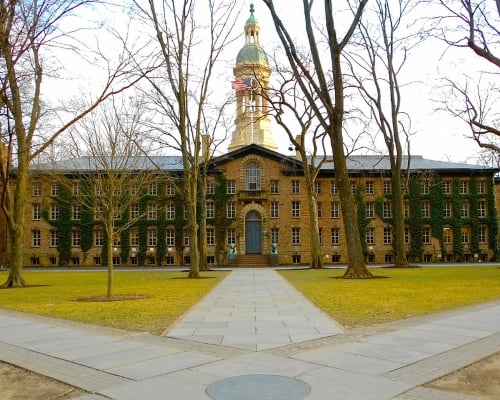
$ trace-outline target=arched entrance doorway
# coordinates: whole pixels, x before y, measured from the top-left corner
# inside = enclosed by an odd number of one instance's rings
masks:
[[[260,214],[256,211],[251,211],[246,214],[245,221],[245,244],[246,254],[262,254],[262,219]]]

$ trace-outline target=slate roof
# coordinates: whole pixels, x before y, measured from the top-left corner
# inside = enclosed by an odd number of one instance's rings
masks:
[[[182,156],[137,156],[133,157],[122,157],[114,163],[121,169],[140,170],[145,169],[156,170],[164,172],[183,172]],[[301,168],[301,162],[295,158],[268,149],[255,144],[252,144],[211,159],[211,167],[216,169],[221,165],[249,154],[257,154],[266,158],[270,158],[277,162],[282,162],[284,170],[292,169],[298,172]],[[431,171],[445,173],[498,173],[500,169],[470,164],[430,160],[418,155],[409,157],[410,171]],[[83,157],[74,159],[58,161],[53,163],[44,163],[31,166],[32,172],[48,172],[81,173],[89,171],[95,171],[100,163],[102,167],[102,160],[90,157]],[[388,156],[378,155],[350,155],[347,160],[347,164],[350,174],[371,173],[389,173],[391,169]],[[334,164],[330,156],[326,156],[329,160],[322,167],[321,172],[325,174],[334,174]],[[408,157],[404,157],[403,168],[407,167]]]

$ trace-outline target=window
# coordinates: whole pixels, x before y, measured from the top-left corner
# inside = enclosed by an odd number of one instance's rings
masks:
[[[31,263],[33,266],[37,266],[40,265],[40,261],[39,257],[31,257]]]
[[[461,231],[461,240],[463,244],[467,244],[470,243],[470,233],[468,228],[462,228]]]
[[[365,215],[367,219],[375,218],[374,217],[374,202],[366,202],[365,207]]]
[[[207,245],[214,245],[215,243],[215,228],[211,227],[208,227],[206,230],[206,239]]]
[[[277,244],[279,243],[279,228],[274,227],[272,228],[271,229],[271,242]]]
[[[322,218],[322,202],[317,202],[317,216],[318,218]]]
[[[227,194],[235,194],[236,192],[236,185],[234,180],[227,180]]]
[[[340,216],[340,203],[338,202],[331,202],[331,218],[339,218]]]
[[[446,226],[446,227],[443,228],[443,242],[446,244],[450,244],[454,241],[452,239],[453,235],[453,231],[451,227]]]
[[[102,230],[96,230],[94,234],[94,238],[95,246],[100,247],[104,245],[104,235]]]
[[[384,181],[383,184],[383,193],[386,194],[390,194],[392,192],[392,188],[391,183],[390,181]]]
[[[147,233],[148,245],[149,246],[157,246],[157,230],[155,229],[148,229]]]
[[[298,201],[293,201],[292,204],[292,218],[299,218],[300,216],[300,202]]]
[[[40,247],[41,243],[41,234],[40,230],[33,230],[32,233],[32,246],[35,247]]]
[[[207,194],[212,195],[215,193],[215,186],[214,182],[207,182],[207,186],[206,191],[207,189]]]
[[[409,244],[410,242],[410,237],[411,237],[410,233],[410,229],[407,227],[405,227],[404,230],[404,242],[405,244]]]
[[[96,204],[94,210],[94,219],[97,220],[101,220],[103,216],[103,213],[104,209],[103,204]]]
[[[444,194],[450,194],[451,192],[451,182],[449,181],[443,181],[442,184],[442,189]]]
[[[121,204],[117,204],[116,206],[115,204],[113,218],[115,220],[120,220],[121,218],[121,213],[122,209]]]
[[[151,195],[157,195],[158,191],[157,183],[150,183],[148,186],[148,194]]]
[[[55,220],[59,219],[59,208],[57,203],[52,203],[50,206],[50,218],[51,220]]]
[[[280,216],[280,203],[279,203],[276,201],[271,201],[271,218],[279,218]]]
[[[367,227],[366,230],[366,244],[371,245],[375,244],[375,228],[373,227]]]
[[[175,219],[175,204],[173,203],[168,203],[166,206],[165,216],[167,220],[171,220]]]
[[[365,186],[365,194],[372,195],[374,194],[374,182],[372,181],[366,181]]]
[[[486,182],[483,180],[481,180],[477,182],[477,193],[482,194],[486,193]]]
[[[168,228],[166,231],[166,246],[174,247],[175,245],[175,230],[172,228]]]
[[[300,192],[300,181],[298,180],[292,180],[291,183],[291,190],[292,194],[299,194]]]
[[[405,218],[409,218],[410,216],[410,202],[407,200],[405,200],[404,203],[404,216]]]
[[[148,220],[156,220],[157,218],[157,204],[155,203],[149,203],[147,207],[147,212]]]
[[[75,247],[79,247],[81,244],[81,238],[80,231],[78,230],[73,230],[72,233],[72,246]]]
[[[422,230],[422,238],[423,244],[430,244],[430,228],[428,227],[423,227]]]
[[[136,230],[131,230],[130,233],[130,246],[134,247],[135,246],[139,246],[139,232]]]
[[[318,232],[319,242],[321,246],[323,243],[323,232],[322,228],[318,228]]]
[[[449,218],[452,216],[452,202],[450,201],[445,201],[443,211],[444,217]]]
[[[461,217],[464,218],[468,218],[469,216],[469,205],[470,207],[469,201],[463,201],[461,204]]]
[[[430,216],[430,209],[431,205],[429,201],[423,201],[422,204],[422,210],[421,208],[422,213],[422,217],[425,218],[429,218]]]
[[[130,187],[130,194],[134,196],[138,194],[139,190],[139,185],[137,183],[133,183]]]
[[[427,194],[429,193],[429,189],[430,187],[429,182],[425,181],[427,182],[423,182],[421,186],[421,193],[423,194]]]
[[[34,203],[33,206],[32,215],[32,219],[35,220],[40,220],[41,218],[41,205],[38,203]]]
[[[131,219],[138,218],[139,216],[140,211],[139,204],[137,203],[132,203],[130,206],[130,217]]]
[[[331,231],[331,244],[334,245],[339,245],[340,241],[340,229],[338,228],[332,228]]]
[[[51,185],[51,196],[58,196],[59,194],[59,184],[56,182],[52,182]]]
[[[175,195],[175,186],[172,182],[168,182],[166,185],[166,195],[169,196]]]
[[[246,190],[259,190],[261,189],[260,180],[260,169],[259,165],[255,162],[251,162],[247,164],[246,169]]]
[[[391,244],[392,242],[392,228],[390,227],[384,227],[383,234],[383,240],[384,244]]]
[[[36,181],[32,183],[32,195],[37,197],[41,196],[42,192],[41,182],[37,181]]]
[[[229,201],[226,206],[227,208],[227,214],[226,212],[227,218],[233,219],[236,218],[236,203],[233,201]]]
[[[316,194],[321,194],[321,182],[319,181],[315,181],[314,184],[314,189]]]
[[[487,228],[485,227],[479,227],[478,230],[478,242],[481,243],[487,243]]]
[[[81,187],[79,182],[73,182],[72,187],[72,191],[73,195],[77,196],[81,194]]]
[[[270,190],[271,194],[278,194],[279,192],[279,181],[277,180],[271,180],[270,183]]]
[[[116,196],[121,196],[122,191],[120,186],[116,187],[115,187],[113,191],[113,195]]]
[[[184,232],[184,246],[189,246],[190,244],[189,233],[186,229]]]
[[[479,201],[478,202],[478,217],[482,218],[486,217],[486,202],[482,200],[481,200]]]
[[[81,218],[81,206],[78,204],[73,204],[72,207],[72,219],[75,220],[80,220]]]
[[[467,194],[469,190],[468,188],[468,184],[469,182],[465,180],[461,180],[460,183],[460,193],[463,194]]]
[[[293,227],[292,230],[292,245],[299,245],[300,243],[300,227]]]
[[[357,190],[357,182],[355,181],[351,181],[350,184],[351,192],[352,194],[356,194]]]
[[[339,192],[337,182],[333,181],[332,180],[330,187],[330,194],[334,195],[338,195]]]
[[[206,214],[207,218],[214,218],[215,216],[215,203],[212,201],[208,201],[206,204]]]
[[[227,243],[228,245],[232,245],[236,244],[236,229],[232,228],[228,228],[230,229],[227,229]]]
[[[51,230],[50,233],[50,247],[57,247],[59,243],[59,238],[58,231],[55,230]]]
[[[387,201],[383,203],[383,218],[391,218],[392,216],[392,205],[390,201]]]
[[[95,258],[94,256],[94,264],[97,265],[101,265],[102,263],[102,258],[100,256],[96,256]]]

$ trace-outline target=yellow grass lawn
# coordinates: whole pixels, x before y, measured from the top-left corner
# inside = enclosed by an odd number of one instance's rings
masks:
[[[201,279],[187,279],[187,272],[153,271],[136,272],[122,271],[114,271],[114,295],[144,295],[148,297],[142,299],[106,302],[78,301],[78,299],[106,295],[107,272],[70,271],[72,272],[26,272],[24,276],[31,287],[16,289],[0,289],[0,307],[13,310],[113,327],[122,329],[160,334],[172,323],[186,312],[218,283],[228,273],[219,271],[201,272]],[[5,281],[8,273],[2,272],[0,276],[0,280]]]
[[[295,287],[333,318],[347,328],[366,326],[398,320],[480,303],[500,299],[500,268],[496,266],[480,267],[460,267],[430,267],[403,269],[377,268],[370,270],[375,276],[387,278],[358,280],[350,279],[338,279],[345,271],[337,269],[317,270],[289,270],[281,271],[282,276],[289,280]]]

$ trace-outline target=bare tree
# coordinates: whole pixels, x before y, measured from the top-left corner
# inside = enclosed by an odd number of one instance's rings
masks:
[[[318,122],[309,100],[302,94],[297,82],[293,77],[293,73],[285,68],[277,68],[281,83],[279,87],[263,92],[270,107],[269,113],[273,115],[276,121],[285,131],[303,166],[308,200],[310,232],[311,236],[311,269],[323,268],[323,262],[319,232],[317,191],[315,183],[318,174],[327,159],[325,155],[327,153],[326,148],[328,144],[327,136]]]
[[[118,104],[118,99],[112,99],[82,119],[71,130],[71,158],[64,163],[71,177],[63,179],[63,175],[59,174],[58,179],[72,195],[71,199],[73,207],[85,208],[94,216],[93,221],[95,228],[102,231],[106,257],[105,263],[108,271],[107,290],[107,299],[113,298],[113,265],[114,249],[129,248],[121,240],[122,234],[126,232],[140,220],[147,217],[148,209],[140,209],[140,200],[148,191],[149,184],[156,183],[160,174],[153,162],[146,155],[148,151],[141,131],[142,127],[143,109],[139,104]],[[158,207],[156,203],[150,206]]]
[[[348,55],[353,78],[356,82],[362,98],[368,106],[371,118],[382,135],[386,146],[391,167],[391,174],[393,222],[393,244],[396,267],[409,267],[405,246],[404,198],[408,184],[410,161],[409,127],[410,123],[409,117],[403,110],[404,92],[399,78],[404,67],[408,60],[408,53],[415,44],[405,22],[411,15],[414,5],[412,0],[389,1],[377,0],[374,9],[367,8],[359,25],[361,52],[352,52]]]
[[[303,0],[303,11],[308,49],[313,67],[313,74],[309,69],[309,63],[304,62],[302,55],[297,49],[297,45],[276,8],[274,0],[264,0],[270,11],[275,27],[289,63],[302,92],[311,104],[316,117],[321,125],[321,129],[328,135],[331,142],[335,169],[335,174],[338,184],[342,210],[342,214],[347,243],[348,261],[344,278],[364,278],[372,276],[366,267],[357,220],[357,214],[355,204],[351,190],[347,166],[344,144],[345,95],[344,90],[345,84],[342,70],[343,64],[343,53],[355,30],[365,8],[367,0],[356,1],[356,8],[351,17],[350,24],[346,22],[346,14],[338,15],[331,0],[324,1],[324,10],[317,13],[322,15],[315,21],[312,15],[316,10],[314,2]],[[337,14],[343,26],[347,26],[343,38],[338,37],[339,28],[336,24]],[[323,30],[319,31],[321,23],[324,23]],[[325,44],[324,48],[319,46]]]
[[[23,276],[24,230],[24,212],[27,199],[30,162],[47,149],[57,137],[106,99],[130,87],[142,77],[130,74],[125,54],[114,68],[109,67],[107,77],[99,94],[92,100],[87,108],[76,110],[65,108],[61,114],[44,102],[45,87],[41,83],[51,69],[51,61],[47,55],[49,50],[69,51],[73,54],[78,53],[78,45],[72,36],[78,28],[65,26],[63,22],[88,5],[98,2],[82,0],[50,0],[38,1],[18,0],[12,1],[0,0],[0,68],[1,74],[0,97],[2,145],[0,168],[0,174],[2,182],[1,207],[6,217],[8,234],[8,253],[10,272],[4,287],[18,287],[26,284]],[[50,123],[42,123],[50,115]],[[70,46],[66,42],[74,42]]]
[[[453,1],[449,0],[433,0],[432,3],[440,4],[442,13],[432,16],[431,20],[437,22],[436,32],[435,36],[446,43],[449,47],[457,49],[470,49],[477,57],[478,61],[484,61],[468,74],[464,73],[461,78],[447,76],[443,78],[447,96],[441,101],[443,109],[452,115],[462,120],[469,126],[472,138],[480,147],[494,151],[500,152],[499,108],[500,96],[500,89],[497,78],[500,68],[500,1],[472,0]]]
[[[200,242],[204,242],[204,232],[200,232],[197,204],[206,200],[200,194],[202,171],[201,149],[202,135],[213,130],[213,121],[220,120],[214,115],[220,115],[222,108],[210,107],[211,85],[215,85],[215,68],[225,46],[230,42],[235,20],[236,3],[223,1],[196,2],[191,0],[149,0],[146,6],[138,0],[134,2],[146,24],[150,25],[154,31],[154,41],[160,50],[159,58],[163,63],[162,76],[151,77],[149,81],[152,85],[156,108],[163,119],[158,126],[162,142],[179,150],[182,157],[184,176],[184,191],[186,198],[185,204],[188,222],[186,228],[189,234],[190,269],[189,277],[195,278],[199,277],[200,263]],[[205,22],[207,26],[201,26],[199,22]]]

